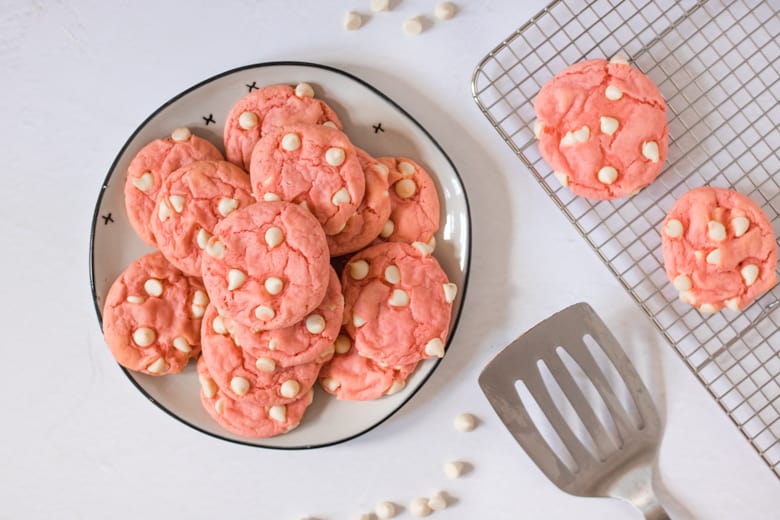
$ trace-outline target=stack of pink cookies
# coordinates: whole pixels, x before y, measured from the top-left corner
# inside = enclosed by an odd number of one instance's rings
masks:
[[[216,147],[182,127],[144,147],[130,163],[124,195],[129,219],[142,240],[159,250],[134,261],[110,288],[103,314],[105,340],[120,365],[155,376],[182,372],[190,359],[196,359],[204,409],[224,428],[243,437],[266,437],[283,433],[297,426],[313,397],[313,387],[319,379],[323,388],[341,399],[366,400],[397,392],[422,359],[443,356],[456,289],[432,255],[439,226],[439,199],[432,177],[414,160],[398,157],[376,158],[352,145],[333,109],[314,96],[312,86],[303,83],[293,87],[279,84],[259,89],[238,100],[228,116],[224,131],[225,159]],[[340,277],[330,262],[343,267]]]

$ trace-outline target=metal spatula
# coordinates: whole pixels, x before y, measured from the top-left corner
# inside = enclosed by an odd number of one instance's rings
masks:
[[[479,384],[500,418],[529,456],[551,481],[564,491],[577,496],[614,497],[623,499],[642,511],[646,519],[661,520],[670,518],[658,501],[652,489],[652,466],[662,434],[659,417],[647,390],[630,361],[611,332],[588,304],[579,303],[565,309],[540,323],[517,339],[496,356],[485,368],[479,378]],[[639,421],[633,420],[586,344],[587,335],[594,341],[611,362],[634,402]],[[553,398],[539,368],[541,360],[571,406],[592,441],[590,447],[580,440]],[[566,458],[559,445],[557,451],[547,442],[524,405],[517,388],[518,380],[525,386],[570,456]],[[614,426],[611,436],[586,395],[596,392],[584,392],[559,354],[561,347],[580,368],[580,381],[583,375],[592,383],[601,399],[600,413],[610,416]]]

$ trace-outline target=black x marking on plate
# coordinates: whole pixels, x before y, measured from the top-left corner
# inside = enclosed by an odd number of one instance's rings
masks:
[[[213,114],[210,113],[206,118],[206,116],[202,116],[202,118],[205,122],[206,126],[207,126],[212,123],[216,123],[213,117]]]
[[[248,92],[251,92],[256,89],[260,89],[259,88],[256,84],[256,81],[255,81],[250,84],[246,84],[246,87],[248,87]]]
[[[385,130],[386,129],[382,128],[382,124],[381,122],[373,126],[374,132],[376,134],[380,132],[384,132]]]
[[[104,219],[104,225],[108,225],[110,221],[111,222],[113,223],[114,221],[112,217],[112,213],[108,213],[107,215],[103,215],[100,217]]]

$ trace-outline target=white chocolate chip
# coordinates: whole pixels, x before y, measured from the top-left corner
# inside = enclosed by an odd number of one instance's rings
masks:
[[[451,2],[439,2],[435,7],[434,13],[437,18],[441,20],[448,20],[454,17],[456,13],[456,9],[455,5]]]
[[[285,422],[287,417],[286,410],[287,412],[286,405],[277,405],[271,406],[268,410],[268,414],[270,418],[278,422]]]
[[[561,138],[560,142],[560,146],[563,147],[568,146],[572,146],[575,144],[575,140],[573,135],[572,132],[568,132]]]
[[[372,11],[376,12],[380,12],[389,10],[390,4],[389,0],[371,0],[370,6]]]
[[[144,302],[145,301],[143,297],[134,295],[131,295],[126,298],[126,302],[133,304],[140,304]]]
[[[395,183],[394,188],[395,192],[400,198],[404,199],[412,197],[416,193],[417,189],[417,185],[413,179],[409,178],[404,178]]]
[[[398,267],[394,265],[389,265],[385,270],[384,275],[387,282],[391,284],[396,284],[400,282],[400,271]]]
[[[680,291],[678,295],[680,300],[691,305],[695,305],[696,304],[696,300],[694,296],[691,291]]]
[[[145,280],[144,289],[146,293],[150,296],[154,297],[158,297],[162,295],[163,291],[163,285],[160,280],[152,278]]]
[[[327,349],[322,352],[319,356],[320,360],[325,360],[325,361],[329,360],[334,356],[335,352],[335,347],[332,343],[331,345],[327,347]]]
[[[234,376],[230,382],[230,386],[233,391],[240,396],[246,395],[250,388],[250,382],[246,379],[242,377],[238,376]]]
[[[312,334],[320,334],[325,330],[326,324],[324,317],[318,314],[311,314],[306,318],[305,322],[305,326],[308,332]]]
[[[265,233],[265,241],[269,248],[273,248],[281,244],[284,240],[284,235],[283,231],[279,228],[274,226],[269,228]]]
[[[215,258],[220,259],[224,257],[225,248],[224,243],[218,239],[208,243],[205,249],[206,253]]]
[[[281,197],[277,194],[276,193],[268,192],[263,195],[263,200],[271,202],[272,201],[280,201]]]
[[[724,301],[724,305],[729,309],[733,311],[739,311],[739,299],[735,297],[735,298],[728,299]]]
[[[444,355],[444,344],[440,338],[433,338],[426,344],[425,349],[425,354],[432,357],[437,357],[442,358]]]
[[[336,354],[346,354],[350,350],[351,346],[351,339],[347,336],[342,334],[337,337],[334,343],[335,351]]]
[[[260,305],[255,308],[254,313],[257,318],[261,320],[266,321],[273,319],[275,316],[275,311],[271,308],[267,306]]]
[[[221,398],[216,401],[215,406],[215,411],[220,415],[224,413],[225,405],[226,401],[225,398]]]
[[[428,244],[431,249],[431,251],[435,250],[436,244],[436,240],[435,235],[434,237],[430,237],[432,238],[428,241]]]
[[[376,163],[373,167],[376,172],[381,176],[384,178],[387,178],[389,174],[389,168],[384,164],[380,163]]]
[[[332,147],[327,150],[325,154],[325,159],[328,164],[332,166],[339,166],[343,164],[346,158],[345,150],[341,148],[336,147]]]
[[[346,13],[343,24],[344,29],[348,31],[356,30],[361,27],[362,23],[362,19],[360,15],[353,11],[351,11]]]
[[[218,204],[218,212],[224,217],[226,217],[238,208],[240,202],[236,199],[230,198],[222,198]]]
[[[154,184],[154,178],[151,172],[146,171],[139,177],[132,179],[132,183],[136,188],[145,193],[151,190]]]
[[[202,305],[193,304],[191,307],[191,311],[192,317],[198,319],[202,318],[205,313],[206,306]]]
[[[711,313],[717,312],[718,308],[713,305],[709,303],[703,303],[699,308],[700,312],[707,314],[713,314]]]
[[[186,354],[191,352],[192,348],[188,341],[183,337],[176,337],[172,343],[174,348]]]
[[[397,166],[398,171],[405,177],[411,176],[415,173],[415,169],[414,165],[407,161],[400,161]]]
[[[294,151],[299,149],[301,145],[301,141],[299,136],[294,133],[287,133],[282,137],[281,142],[281,146],[283,150],[290,151]]]
[[[171,212],[170,208],[164,200],[160,202],[158,213],[158,217],[160,222],[164,222],[171,216]]]
[[[309,207],[306,201],[301,201],[299,204],[300,207],[305,209],[309,211],[310,211]]]
[[[613,167],[610,166],[606,166],[601,168],[598,172],[597,176],[599,181],[605,184],[609,185],[613,183],[617,180],[618,174],[617,170]]]
[[[660,158],[658,144],[653,141],[648,142],[644,142],[642,145],[642,154],[645,158],[654,163],[658,162]]]
[[[184,206],[186,201],[185,197],[177,195],[171,195],[169,198],[170,203],[176,213],[180,213],[184,210]]]
[[[615,64],[624,65],[628,65],[629,63],[627,59],[627,58],[620,54],[615,54],[609,61],[610,63]]]
[[[383,226],[380,235],[383,238],[387,238],[393,234],[395,226],[394,227],[394,222],[391,220],[387,220]]]
[[[409,506],[409,510],[412,515],[416,517],[425,517],[430,515],[431,511],[426,498],[415,498],[410,502]]]
[[[227,289],[230,291],[240,288],[244,284],[246,280],[246,275],[243,271],[236,269],[230,269],[227,277],[228,281],[228,285]]]
[[[540,139],[539,138],[544,128],[542,123],[537,118],[534,123],[533,128],[533,132],[536,139]]]
[[[192,135],[190,130],[185,127],[181,127],[173,130],[171,137],[175,142],[181,142],[189,140]]]
[[[353,314],[353,325],[357,328],[361,327],[361,326],[365,325],[366,321],[362,318],[356,314]]]
[[[238,120],[239,127],[245,130],[251,129],[257,126],[259,122],[258,116],[254,112],[246,111],[241,113]]]
[[[266,373],[273,372],[276,368],[276,364],[274,360],[270,358],[266,357],[261,357],[257,359],[255,364],[257,369],[263,372],[268,372]]]
[[[357,260],[352,262],[348,265],[349,273],[350,277],[355,280],[361,280],[365,278],[368,274],[369,270],[369,265],[367,261],[363,260]]]
[[[720,263],[721,257],[721,253],[719,249],[715,249],[706,255],[706,262],[709,264],[713,265],[717,265]]]
[[[153,344],[156,339],[156,332],[151,328],[146,327],[142,327],[137,329],[133,332],[133,341],[140,347],[147,347]]]
[[[330,121],[327,121],[322,124],[322,126],[323,126],[335,129],[338,129],[338,127],[334,122]]]
[[[692,282],[689,276],[684,274],[676,276],[673,282],[673,286],[679,291],[689,291],[692,287]]]
[[[411,35],[418,35],[422,32],[423,28],[421,21],[418,17],[414,17],[408,19],[403,22],[403,29],[406,34]]]
[[[281,385],[280,390],[281,395],[286,398],[294,398],[299,394],[301,386],[300,386],[299,382],[293,379],[291,379],[286,381]]]
[[[472,414],[468,413],[461,413],[454,418],[453,425],[456,430],[460,432],[469,432],[473,430],[476,426],[476,418]]]
[[[207,247],[208,241],[211,237],[211,233],[202,228],[198,232],[196,238],[197,245],[200,249],[204,249]]]
[[[620,89],[612,85],[611,85],[606,88],[605,93],[606,98],[613,101],[618,100],[622,97],[623,93]]]
[[[389,305],[397,307],[407,306],[409,303],[409,296],[407,292],[401,289],[394,289],[388,301]]]
[[[201,290],[196,290],[193,296],[193,303],[199,305],[205,306],[209,304],[210,301],[208,297],[207,293]]]
[[[590,133],[589,127],[583,126],[582,128],[574,132],[573,131],[573,136],[576,142],[581,143],[585,143],[589,139]]]
[[[198,376],[200,384],[205,396],[208,398],[212,398],[216,393],[218,388],[216,384],[213,380],[202,375]]]
[[[683,234],[683,225],[679,220],[675,219],[668,220],[664,230],[667,236],[671,238],[680,238]]]
[[[619,127],[619,123],[617,119],[611,117],[603,116],[600,119],[600,129],[602,133],[609,135],[613,135],[617,131]]]
[[[309,84],[305,82],[300,82],[295,88],[295,95],[300,98],[307,97],[311,98],[314,97],[314,92],[313,87]]]
[[[565,173],[556,171],[553,171],[553,174],[562,186],[567,187],[568,187],[569,183],[568,181],[568,177]]]
[[[734,234],[737,238],[742,236],[746,233],[750,226],[750,221],[745,217],[736,217],[731,220],[731,225],[734,231]]]
[[[278,347],[278,343],[276,339],[272,338],[269,342],[268,345],[268,349],[270,350],[274,350]]]
[[[406,386],[406,382],[402,380],[398,381],[394,381],[385,393],[385,395],[392,395],[399,392],[400,391]]]
[[[457,295],[457,285],[453,283],[446,283],[442,285],[445,299],[446,303],[452,303]]]
[[[416,249],[421,253],[423,257],[431,255],[433,253],[433,249],[430,244],[424,242],[416,241],[411,244]]]
[[[354,518],[354,520],[372,520],[372,515],[371,515],[367,513],[361,513]]]
[[[284,282],[280,278],[271,276],[265,280],[264,285],[267,292],[272,295],[276,295],[280,293],[284,286]]]
[[[754,284],[757,279],[759,274],[759,269],[757,265],[751,264],[746,264],[740,271],[741,275],[745,282],[746,286],[750,286]]]
[[[154,374],[158,374],[164,372],[169,369],[169,366],[164,359],[160,357],[153,362],[147,366],[147,371]]]
[[[459,461],[448,461],[443,465],[443,469],[446,477],[449,479],[454,479],[458,478],[462,475],[464,468],[464,464]]]
[[[446,498],[442,492],[438,492],[428,499],[428,504],[430,508],[434,511],[439,511],[447,508],[447,502]]]
[[[335,392],[341,385],[340,381],[336,379],[330,378],[323,378],[321,382],[325,389],[326,389],[330,392]]]
[[[226,335],[228,332],[225,326],[223,317],[218,315],[214,319],[212,322],[212,328],[215,333],[222,335]]]
[[[387,520],[393,518],[396,514],[396,509],[395,505],[391,502],[384,501],[378,503],[375,508],[375,514],[379,520]]]
[[[721,223],[716,221],[709,221],[707,226],[708,228],[708,237],[715,241],[724,241],[727,237],[725,226]]]
[[[338,206],[344,204],[348,204],[351,202],[351,198],[347,189],[345,188],[341,188],[333,195],[331,201],[333,205]]]

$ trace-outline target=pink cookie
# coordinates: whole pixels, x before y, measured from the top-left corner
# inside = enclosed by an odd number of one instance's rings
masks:
[[[541,155],[553,169],[557,178],[574,193],[592,199],[611,199],[633,194],[651,183],[660,172],[666,157],[668,145],[668,130],[666,118],[666,105],[660,92],[650,79],[621,59],[606,60],[596,59],[581,62],[566,68],[546,84],[538,94],[534,105],[538,119],[535,129]]]
[[[300,84],[295,89],[287,85],[272,85],[253,91],[242,98],[232,107],[224,128],[224,140],[227,159],[248,171],[251,155],[255,145],[263,135],[279,127],[297,123],[324,124],[342,129],[339,119],[326,103],[313,97],[313,91],[308,84]]]
[[[774,286],[776,281],[777,246],[771,223],[759,206],[748,197],[732,190],[713,187],[701,187],[690,191],[677,200],[663,223],[662,234],[662,248],[665,267],[668,277],[680,294],[680,299],[706,313],[715,312],[724,306],[735,311],[743,308],[760,295]]]
[[[200,391],[201,401],[205,409],[218,424],[225,429],[240,436],[255,438],[265,438],[289,432],[298,426],[306,410],[313,400],[313,392],[309,390],[303,394],[301,398],[288,404],[259,405],[250,400],[242,399],[234,399],[218,386],[209,373],[204,360],[200,359],[197,364],[197,368],[201,387]]]
[[[449,283],[446,275],[434,257],[424,255],[413,246],[399,242],[387,242],[371,246],[353,256],[346,266],[342,276],[342,283],[345,299],[345,329],[353,340],[353,345],[361,355],[369,358],[383,366],[398,367],[415,363],[422,359],[443,356],[451,314],[452,303],[458,290],[455,284]]]
[[[338,256],[357,251],[370,244],[379,234],[390,216],[391,208],[391,201],[388,190],[388,177],[389,169],[361,149],[355,148],[357,156],[365,175],[365,195],[357,210],[348,220],[345,227],[340,233],[327,236],[331,256]]]
[[[409,375],[415,370],[417,363],[403,366],[399,368],[383,367],[369,359],[360,355],[357,350],[349,347],[350,339],[345,336],[340,336],[338,343],[346,344],[346,352],[337,352],[333,359],[322,367],[319,377],[321,385],[325,391],[334,395],[341,400],[374,400],[386,395],[391,395],[403,389]]]
[[[344,302],[341,290],[341,284],[335,271],[331,267],[329,282],[325,298],[315,310],[298,323],[284,328],[254,332],[249,328],[235,322],[226,316],[219,318],[236,343],[257,358],[265,358],[267,362],[284,367],[313,362],[324,363],[332,357],[334,349],[333,344],[339,332],[342,323]]]
[[[232,163],[225,161],[198,161],[185,166],[171,173],[165,180],[159,192],[150,224],[159,248],[170,262],[187,274],[200,277],[203,252],[216,224],[236,210],[255,203],[246,173]]]
[[[237,322],[256,331],[288,327],[302,320],[323,301],[328,286],[330,266],[326,239],[321,227],[309,211],[295,204],[281,202],[259,202],[235,212],[217,224],[203,259],[203,279],[207,290],[216,307]]]
[[[247,399],[259,405],[286,404],[298,399],[312,387],[317,378],[321,365],[313,362],[282,368],[266,358],[254,356],[244,349],[236,345],[213,305],[207,309],[203,320],[201,341],[202,355],[211,376],[226,395],[233,399]]]
[[[180,128],[175,130],[169,138],[155,140],[145,146],[138,152],[129,165],[125,187],[125,203],[129,221],[142,240],[153,247],[157,245],[149,224],[156,200],[156,196],[165,178],[173,171],[192,162],[203,160],[223,160],[222,155],[217,148],[208,141],[191,134],[187,128]]]
[[[440,204],[435,184],[429,174],[418,164],[410,159],[402,157],[381,157],[377,159],[389,169],[390,194],[392,206],[392,211],[380,234],[384,240],[409,243],[418,242],[433,245],[432,239],[439,228],[440,220]]]
[[[282,200],[304,205],[317,217],[327,235],[339,233],[344,229],[348,220],[356,211],[363,198],[365,189],[365,175],[354,148],[345,134],[339,130],[325,126],[303,125],[291,125],[264,135],[257,144],[252,155],[250,170],[252,187],[257,200]]]
[[[161,253],[155,252],[139,258],[131,263],[112,285],[107,296],[103,311],[103,329],[105,341],[119,364],[129,369],[152,375],[161,375],[179,373],[192,357],[196,357],[200,351],[200,334],[201,320],[209,301],[199,280],[187,276],[170,264]]]

